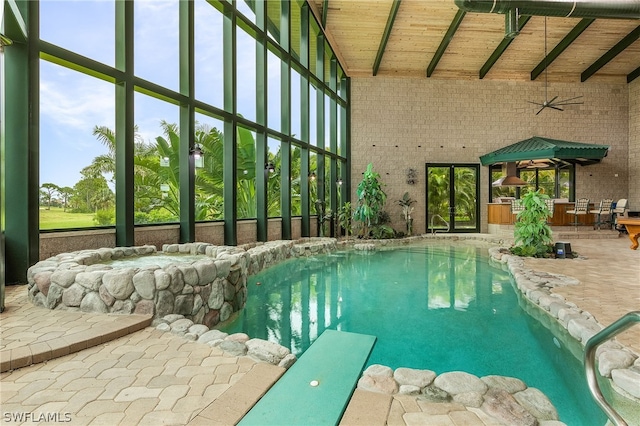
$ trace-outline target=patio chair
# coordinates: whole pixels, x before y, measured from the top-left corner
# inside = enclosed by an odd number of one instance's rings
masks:
[[[618,231],[622,234],[622,233],[626,233],[626,227],[623,225],[618,225],[616,220],[620,217],[627,217],[628,213],[627,213],[629,206],[627,199],[619,199],[616,203],[612,211],[612,222],[614,225],[614,229]]]
[[[575,207],[571,210],[567,210],[567,214],[574,214],[574,221],[570,224],[575,226],[575,230],[577,231],[577,226],[581,224],[578,219],[578,215],[585,215],[588,213],[589,199],[587,198],[579,198],[575,203]]]
[[[590,210],[589,213],[596,215],[596,219],[594,223],[594,229],[600,230],[601,225],[606,224],[611,228],[611,220],[613,199],[603,199],[600,203],[598,209]],[[606,220],[602,220],[604,216]]]

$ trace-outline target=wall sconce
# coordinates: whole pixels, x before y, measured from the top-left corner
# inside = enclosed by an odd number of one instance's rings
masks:
[[[194,158],[195,159],[197,160],[203,157],[203,152],[202,148],[200,144],[196,143],[192,149],[191,147],[190,153]]]
[[[274,173],[275,171],[275,167],[273,163],[274,162],[269,161],[269,162],[265,164],[265,171],[269,173]]]
[[[315,172],[311,171],[313,172],[310,172],[308,177],[310,181],[314,181],[316,180],[316,176]]]
[[[340,178],[338,178],[337,182],[336,180],[336,184],[339,188],[340,187],[343,185],[343,180]]]

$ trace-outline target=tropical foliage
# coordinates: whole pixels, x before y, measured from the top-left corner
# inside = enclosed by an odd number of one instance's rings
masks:
[[[177,125],[163,121],[159,124],[163,133],[152,142],[145,142],[135,127],[134,134],[134,214],[136,224],[178,221],[180,211],[179,158],[180,130]],[[61,207],[75,213],[93,213],[95,224],[108,225],[115,223],[115,195],[112,189],[116,168],[116,148],[115,131],[105,126],[95,126],[92,134],[107,148],[106,153],[95,157],[91,163],[81,171],[81,179],[71,188],[58,186],[52,183],[44,183],[41,187],[41,202],[46,208]],[[214,220],[223,218],[224,184],[223,180],[224,144],[222,131],[207,125],[196,123],[194,142],[206,153],[196,165],[195,182],[195,220]],[[237,218],[253,218],[257,216],[256,194],[256,171],[263,172],[263,165],[256,162],[256,145],[253,133],[246,129],[239,127],[237,131]],[[267,175],[268,183],[267,210],[270,217],[281,215],[280,204],[280,150],[268,153],[268,161],[274,165],[274,171]],[[293,214],[300,214],[300,148],[292,149],[292,206]]]
[[[458,227],[475,227],[476,221],[476,201],[477,197],[476,188],[476,176],[473,168],[465,167],[454,167],[454,176],[455,188],[450,188],[450,167],[429,167],[428,176],[428,219],[430,220],[434,215],[438,215],[449,221],[450,194],[453,189],[455,189],[454,195],[455,209],[455,219]]]
[[[512,248],[512,252],[517,255],[526,256],[544,257],[548,253],[552,251],[551,245],[553,241],[551,227],[546,223],[547,219],[551,214],[545,202],[549,197],[538,190],[536,191],[531,191],[522,197],[522,201],[524,209],[517,214],[514,229],[515,247]]]
[[[393,234],[393,230],[381,220],[381,213],[387,197],[380,182],[380,177],[379,173],[373,171],[373,165],[369,163],[363,175],[363,179],[358,185],[356,190],[357,204],[354,213],[354,220],[359,223],[360,237],[367,238],[372,235],[376,238],[381,238]]]

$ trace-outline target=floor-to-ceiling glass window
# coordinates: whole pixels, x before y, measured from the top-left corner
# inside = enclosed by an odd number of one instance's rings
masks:
[[[225,240],[234,244],[234,219],[256,219],[264,223],[267,218],[302,216],[302,236],[309,235],[315,223],[316,201],[325,202],[326,208],[337,209],[337,170],[347,170],[347,79],[307,1],[153,0],[73,2],[62,0],[33,1],[15,0],[22,5],[34,5],[30,21],[38,23],[31,35],[37,37],[39,81],[22,83],[40,95],[35,106],[38,150],[37,171],[39,193],[31,189],[29,199],[39,204],[39,229],[50,231],[101,227],[114,230],[117,244],[134,244],[133,234],[145,226],[168,224],[181,229],[196,222],[225,221]],[[193,240],[194,232],[180,232],[180,240]]]

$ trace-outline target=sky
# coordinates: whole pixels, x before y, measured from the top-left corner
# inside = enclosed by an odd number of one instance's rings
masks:
[[[62,187],[73,187],[81,178],[80,170],[89,165],[96,156],[106,154],[108,150],[93,135],[94,126],[104,126],[115,129],[115,89],[114,85],[46,61],[40,60],[40,183],[53,183]],[[110,66],[115,66],[115,8],[113,0],[41,0],[41,39]],[[178,55],[178,2],[174,0],[137,0],[134,4],[134,69],[137,76],[177,91],[179,82]],[[196,2],[195,59],[196,98],[218,107],[222,107],[222,21],[220,13],[203,0]],[[160,128],[161,119],[178,124],[180,110],[176,106],[137,92],[134,100],[135,122],[143,139],[149,143],[162,134]],[[247,118],[255,121],[255,45],[246,34],[238,33],[238,111]],[[269,55],[268,62],[269,91],[279,94],[280,64],[275,55]],[[220,122],[198,114],[197,120],[220,128]],[[276,95],[269,103],[269,111],[280,109],[280,101]],[[279,114],[271,114],[269,125],[279,130]],[[243,1],[238,1],[240,10],[247,15],[252,13]]]

